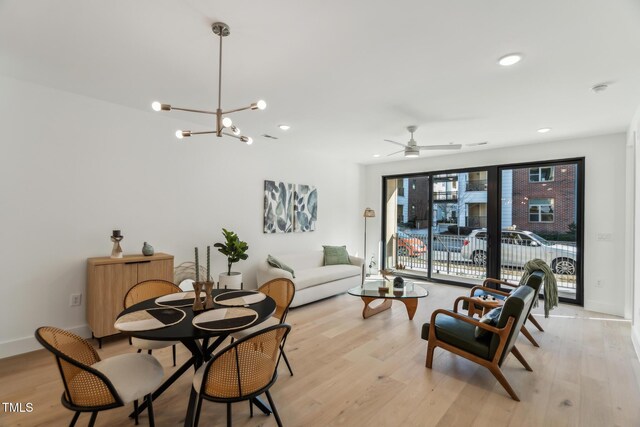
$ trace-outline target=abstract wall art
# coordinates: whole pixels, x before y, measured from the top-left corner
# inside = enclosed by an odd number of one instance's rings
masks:
[[[264,180],[264,214],[263,233],[288,233],[292,232],[294,219],[293,210],[294,185],[288,183]]]
[[[294,204],[294,232],[303,232],[314,231],[316,227],[318,203],[318,196],[316,187],[311,185],[297,184],[294,187]]]

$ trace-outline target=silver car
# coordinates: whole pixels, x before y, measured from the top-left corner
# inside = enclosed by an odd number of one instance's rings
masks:
[[[556,274],[576,275],[577,248],[572,246],[557,244],[553,244],[532,232],[517,230],[503,230],[501,238],[501,264],[506,266],[521,267],[530,260],[537,258],[544,260]],[[487,252],[486,245],[487,229],[478,229],[472,231],[468,238],[464,240],[460,255],[465,259],[471,260],[475,265],[486,265]]]

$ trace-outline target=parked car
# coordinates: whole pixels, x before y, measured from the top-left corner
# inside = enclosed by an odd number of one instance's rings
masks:
[[[551,243],[532,232],[519,230],[503,230],[501,238],[501,264],[506,266],[523,267],[525,263],[532,259],[538,258],[544,260],[556,274],[575,275],[576,271],[577,249],[572,246]],[[486,265],[486,249],[487,229],[475,229],[462,244],[461,255],[464,259],[470,260],[477,265]]]
[[[427,248],[423,241],[420,238],[413,236],[401,231],[398,231],[397,236],[397,241],[398,255],[405,256],[410,256],[412,257],[419,256],[427,252]]]

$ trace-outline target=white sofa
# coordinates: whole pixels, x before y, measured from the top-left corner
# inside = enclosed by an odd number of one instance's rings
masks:
[[[349,255],[350,265],[332,265],[324,266],[324,252],[320,251],[308,251],[294,254],[278,255],[272,255],[277,259],[294,270],[295,279],[290,272],[269,265],[266,260],[259,265],[257,272],[257,282],[259,286],[275,278],[287,278],[293,281],[296,291],[291,307],[295,307],[342,293],[353,287],[359,286],[362,282],[364,259]]]

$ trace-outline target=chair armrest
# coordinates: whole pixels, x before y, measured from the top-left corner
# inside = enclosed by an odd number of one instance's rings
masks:
[[[444,315],[455,318],[464,322],[471,324],[480,328],[499,335],[503,330],[489,325],[481,322],[475,319],[450,310],[441,309],[437,309],[432,313],[431,320],[431,325],[435,331],[435,324],[436,318],[438,314]]]
[[[475,298],[463,296],[459,296],[456,300],[455,299],[453,312],[458,312],[458,306],[461,301],[466,301],[470,306],[473,304],[478,305],[484,308],[496,308],[496,304],[495,304],[488,302]]]
[[[500,295],[507,297],[511,294],[508,292],[500,291],[492,288],[487,288],[489,289],[488,291],[486,286],[473,286],[475,287],[471,288],[470,296],[473,296],[475,291],[477,290],[481,290],[484,292],[494,293]]]
[[[491,283],[507,286],[514,288],[520,287],[519,286],[519,284],[515,284],[505,281],[497,279],[491,278],[486,278],[483,282],[482,286],[485,287],[489,287],[488,284]]]

